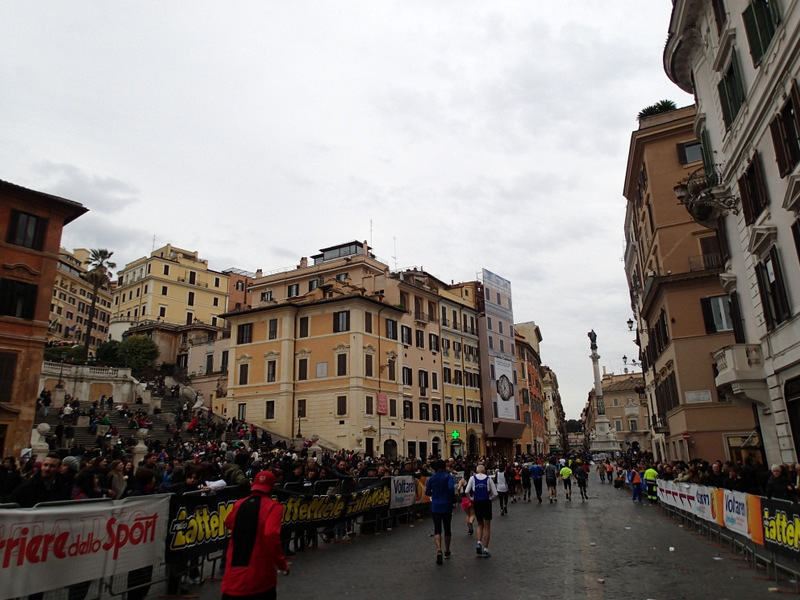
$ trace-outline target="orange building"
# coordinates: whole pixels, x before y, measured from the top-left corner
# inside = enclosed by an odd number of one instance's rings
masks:
[[[76,202],[0,181],[0,315],[0,454],[18,456],[30,443],[44,349],[47,337],[51,300],[55,282],[63,227],[89,210]]]

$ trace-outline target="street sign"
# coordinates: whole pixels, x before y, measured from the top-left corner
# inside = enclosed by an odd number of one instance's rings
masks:
[[[684,440],[688,440],[691,438],[691,434],[687,432],[686,432],[682,434],[682,436]]]

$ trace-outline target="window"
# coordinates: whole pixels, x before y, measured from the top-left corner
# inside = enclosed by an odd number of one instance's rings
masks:
[[[189,275],[189,282],[191,285],[195,285],[197,280],[197,276],[196,272],[190,270]]]
[[[396,381],[396,361],[393,359],[389,359],[387,362],[388,370],[387,368],[388,373],[387,377],[389,381]]]
[[[385,322],[386,336],[388,339],[397,340],[398,333],[397,330],[397,322],[398,321],[386,318]]]
[[[622,430],[622,421],[620,420],[615,420],[615,429],[617,432],[621,432]]]
[[[756,152],[750,164],[745,172],[738,182],[740,192],[742,207],[746,224],[749,225],[755,221],[763,211],[769,202],[765,187],[760,155]]]
[[[269,420],[275,419],[275,401],[269,400],[271,401],[266,401],[265,406],[265,418]]]
[[[411,367],[403,366],[402,372],[402,376],[403,380],[402,381],[403,385],[409,385],[407,386],[413,385],[412,379],[413,379],[412,371]]]
[[[403,400],[403,419],[413,419],[413,403],[409,400]]]
[[[435,352],[439,352],[439,339],[438,335],[431,333],[429,336],[429,347],[431,351]]]
[[[8,352],[0,352],[0,402],[11,403],[16,370],[17,354]]]
[[[424,341],[425,337],[425,331],[417,329],[415,331],[416,343],[416,347],[424,349],[425,345]]]
[[[35,315],[36,302],[38,293],[38,286],[31,284],[14,280],[6,279],[0,280],[0,315],[14,317],[29,320],[33,320]]]
[[[300,358],[298,362],[298,380],[308,380],[308,359],[304,358]]]
[[[213,297],[212,301],[212,305],[215,307],[218,307],[219,305],[219,298],[217,297]]]
[[[401,292],[400,295],[400,304],[403,308],[407,310],[408,308],[408,294],[405,292]]]
[[[444,367],[443,370],[443,382],[447,384],[451,383],[451,371],[450,367]]]
[[[375,414],[374,413],[374,400],[373,396],[366,396],[365,399],[365,413],[369,415]]]
[[[214,287],[219,288],[220,286],[220,279],[219,277],[215,277],[214,280]]]
[[[420,389],[420,395],[427,396],[428,382],[428,371],[421,369],[418,372],[418,378]]]
[[[238,281],[235,283],[235,287],[236,291],[244,291],[245,287],[244,286],[244,282],[242,281]]]
[[[769,332],[778,325],[792,316],[776,248],[773,247],[767,257],[763,262],[756,265],[756,272],[766,327]]]
[[[238,405],[237,418],[240,420],[244,421],[246,418],[246,403],[239,403]]]
[[[295,297],[299,295],[299,284],[290,284],[288,287],[288,297]]]
[[[441,422],[441,406],[437,404],[433,404],[432,407],[432,420],[436,422]]]
[[[784,105],[779,113],[770,123],[770,127],[773,144],[779,169],[780,176],[784,177],[790,173],[800,160],[800,93],[797,82],[793,81],[789,100]]]
[[[168,286],[162,286],[161,289],[161,295],[166,296],[168,295]],[[123,301],[124,303],[124,299],[123,297]]]
[[[434,371],[431,373],[432,389],[434,390],[438,390],[439,388],[438,376],[438,372]]]
[[[724,122],[728,130],[738,114],[741,107],[744,102],[745,98],[744,88],[736,54],[733,54],[731,62],[726,72],[718,85],[718,91],[722,108]]]
[[[457,408],[457,421],[460,422],[465,422],[465,413],[464,406],[460,405],[457,405],[456,410]]]
[[[686,164],[702,160],[703,157],[702,152],[702,147],[700,142],[696,140],[689,142],[677,144],[678,159],[680,164]]]
[[[733,330],[733,323],[730,306],[730,302],[728,296],[718,296],[709,298],[701,298],[701,306],[706,330],[706,334],[729,331]]]
[[[297,418],[306,418],[306,407],[307,403],[306,399],[298,399],[297,410]]]
[[[800,219],[797,219],[792,225],[792,232],[794,240],[797,256],[800,261]]]
[[[166,264],[164,265],[163,266],[163,274],[165,275],[169,275],[170,271],[170,265]]]
[[[244,385],[248,384],[249,368],[249,364],[241,364],[239,367],[239,385]]]
[[[727,16],[723,0],[712,0],[711,2],[714,14],[716,25],[718,35],[722,33],[725,24],[727,20]]]
[[[637,431],[638,429],[638,420],[634,418],[630,418],[632,419],[628,419],[628,427],[629,431]]]
[[[188,291],[188,297],[187,302],[188,306],[194,306],[195,300],[195,293],[190,291],[189,293]],[[137,297],[138,295],[138,289],[137,291]]]
[[[781,16],[775,0],[752,0],[742,14],[753,64],[756,68],[760,64],[774,35]]]
[[[499,320],[498,321],[498,331],[501,335],[502,334],[504,333],[503,328],[503,322]]]
[[[407,326],[403,325],[401,328],[401,341],[403,345],[410,346],[411,344],[411,328]]]
[[[262,302],[269,302],[273,301],[273,291],[271,290],[267,290],[269,291],[262,292],[260,297]]]
[[[494,348],[493,337],[489,335],[488,340],[489,344],[489,348],[492,349]]]
[[[350,311],[341,311],[333,313],[333,332],[342,332],[350,330]]]
[[[246,324],[242,324],[237,327],[237,344],[246,344],[252,342],[252,326],[251,322]]]
[[[268,325],[268,339],[271,340],[277,339],[278,333],[278,319],[270,319]]]
[[[365,377],[373,377],[373,356],[368,353],[365,357]]]
[[[502,339],[499,340],[500,348],[500,352],[505,352],[504,345],[504,340]]]
[[[390,398],[389,401],[389,416],[392,417],[396,417],[397,415],[397,402],[396,398]]]
[[[445,405],[445,420],[448,421],[454,421],[454,411],[453,406],[450,402]]]
[[[337,416],[342,416],[347,414],[347,396],[337,396]]]
[[[430,420],[429,411],[429,407],[428,403],[420,403],[419,408],[419,419],[427,421]]]
[[[276,372],[277,364],[276,360],[269,360],[267,363],[267,382],[276,382]]]
[[[487,329],[491,331],[492,329],[492,321],[491,317],[487,317]]]
[[[364,328],[366,333],[372,333],[372,313],[367,311],[365,311],[364,316]]]
[[[221,371],[227,371],[228,365],[228,351],[226,350],[222,352],[221,357],[221,368],[220,366]]]
[[[343,283],[347,280],[348,276],[348,273],[344,272],[346,273],[338,273],[335,278],[339,282]]]
[[[309,336],[309,317],[301,317],[299,320],[299,328],[298,337],[304,338]]]
[[[205,372],[208,373],[212,373],[213,371],[213,354],[210,354],[206,355],[206,361]]]
[[[19,211],[15,210],[11,210],[9,225],[6,240],[8,243],[36,250],[43,250],[44,242],[47,226],[47,219]]]
[[[337,376],[347,376],[347,354],[337,354]]]

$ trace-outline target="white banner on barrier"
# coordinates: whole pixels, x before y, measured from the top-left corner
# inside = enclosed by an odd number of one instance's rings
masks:
[[[714,488],[710,488],[702,485],[696,485],[694,491],[695,501],[695,513],[700,517],[707,521],[716,522],[716,516],[714,511],[714,507],[712,495]]]
[[[11,598],[63,587],[163,562],[170,496],[162,495],[153,497],[132,498],[117,502],[97,503],[80,503],[25,509],[0,510],[0,598]]]
[[[740,492],[724,490],[724,524],[726,528],[745,536],[750,537],[747,518],[747,507],[746,494]]]
[[[416,491],[416,482],[414,476],[394,476],[391,482],[391,493],[390,508],[393,509],[415,505]]]

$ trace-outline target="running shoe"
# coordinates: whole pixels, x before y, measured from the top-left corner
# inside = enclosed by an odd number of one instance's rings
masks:
[[[482,554],[483,558],[487,558],[491,557],[491,555],[488,549],[489,548],[484,548]]]
[[[479,540],[476,545],[476,552],[479,557],[483,555],[483,549],[482,544]]]
[[[451,553],[450,551],[445,551],[444,556],[444,557],[446,560],[451,558]]]
[[[442,551],[438,551],[437,553],[436,560],[436,564],[438,565],[442,565],[443,563],[443,555]]]

